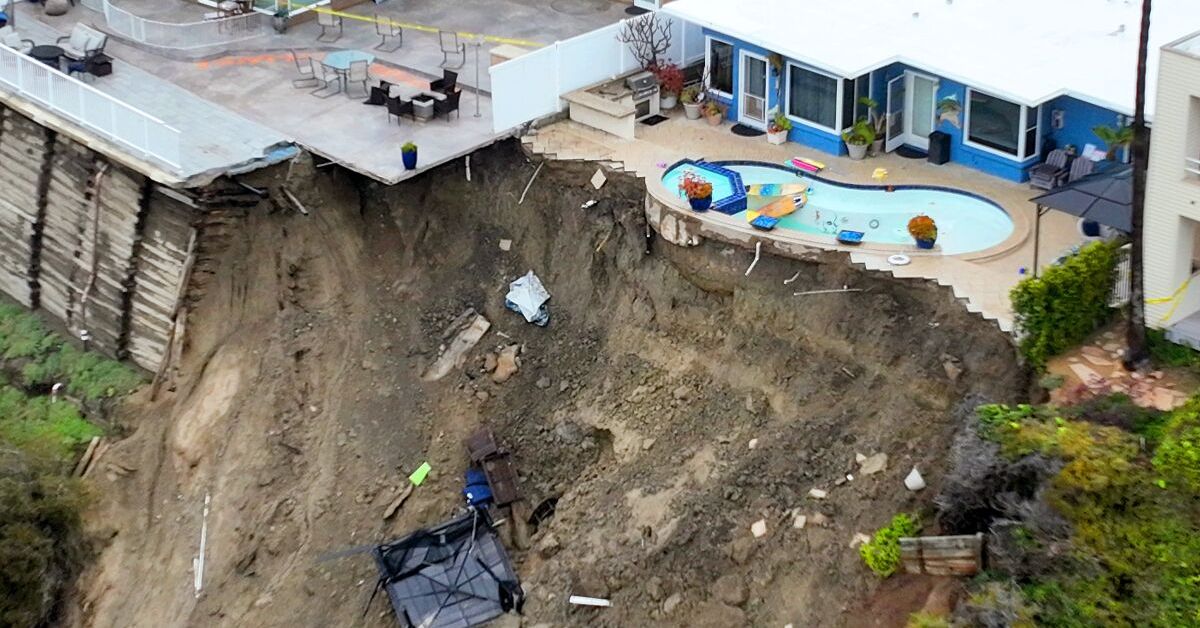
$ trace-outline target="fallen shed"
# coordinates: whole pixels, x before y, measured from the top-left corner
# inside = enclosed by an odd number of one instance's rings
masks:
[[[380,587],[386,591],[401,625],[407,628],[469,628],[483,624],[511,610],[519,612],[524,600],[524,594],[514,569],[486,511],[472,508],[466,513],[437,527],[419,530],[399,540],[376,547],[372,552],[380,573]]]

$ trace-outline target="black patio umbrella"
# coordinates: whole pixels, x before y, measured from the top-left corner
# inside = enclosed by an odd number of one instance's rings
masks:
[[[1104,225],[1126,233],[1131,232],[1132,196],[1132,166],[1124,166],[1116,169],[1087,176],[1031,199],[1037,206],[1037,219],[1035,225],[1035,245],[1033,271],[1036,277],[1038,270],[1039,237],[1041,216],[1048,210],[1053,209]]]

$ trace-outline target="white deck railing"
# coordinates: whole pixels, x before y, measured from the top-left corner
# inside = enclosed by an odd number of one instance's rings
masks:
[[[1110,296],[1109,306],[1115,308],[1122,308],[1129,302],[1131,291],[1131,245],[1127,244],[1118,249],[1118,260],[1115,271],[1113,290]]]
[[[64,117],[121,145],[174,167],[180,166],[180,131],[152,116],[42,63],[0,44],[0,84]]]
[[[138,16],[114,5],[108,0],[91,0],[86,6],[99,3],[109,30],[119,37],[149,46],[173,50],[193,50],[226,45],[257,37],[267,32],[266,16],[256,12],[225,18],[192,22],[162,22]]]

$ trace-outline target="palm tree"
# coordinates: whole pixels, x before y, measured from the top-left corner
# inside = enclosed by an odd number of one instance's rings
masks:
[[[1148,357],[1146,336],[1142,265],[1143,255],[1142,229],[1146,190],[1146,174],[1148,161],[1149,136],[1145,121],[1147,61],[1152,0],[1143,0],[1139,40],[1135,108],[1131,149],[1133,165],[1133,191],[1131,225],[1130,278],[1130,311],[1128,316],[1126,337],[1127,347],[1126,366],[1135,368],[1143,364]]]

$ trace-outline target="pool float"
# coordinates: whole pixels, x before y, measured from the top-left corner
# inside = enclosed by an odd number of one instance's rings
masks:
[[[887,260],[890,265],[897,266],[904,266],[909,264],[911,260],[908,256],[901,254],[896,254],[888,257]]]
[[[794,157],[789,163],[794,167],[808,172],[815,173],[825,169],[826,165],[822,162],[807,158],[799,157]]]
[[[791,214],[804,206],[807,202],[807,196],[804,191],[793,195],[783,197],[773,201],[756,210],[747,210],[746,215],[748,222],[754,227],[761,230],[770,230],[776,227],[781,218]]]
[[[863,232],[850,230],[842,230],[837,233],[836,238],[839,243],[851,245],[856,245],[861,244],[865,234]]]
[[[794,183],[776,184],[755,184],[746,186],[746,194],[752,196],[785,196],[806,193],[809,188],[807,183]]]

